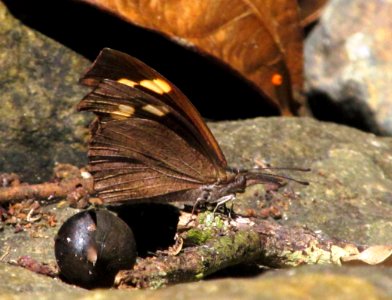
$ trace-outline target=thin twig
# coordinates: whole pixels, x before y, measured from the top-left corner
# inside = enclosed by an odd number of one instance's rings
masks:
[[[4,188],[0,188],[0,203],[4,203],[12,201],[15,202],[21,201],[32,198],[37,199],[44,199],[49,200],[60,197],[65,197],[69,193],[73,191],[78,187],[83,187],[89,191],[89,193],[93,193],[93,183],[91,178],[75,178],[69,179],[54,183],[44,183],[31,185],[27,184],[22,184],[17,186]]]

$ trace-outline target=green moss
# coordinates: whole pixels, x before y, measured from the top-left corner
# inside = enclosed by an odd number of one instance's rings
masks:
[[[203,273],[198,273],[197,275],[196,273],[195,279],[200,280],[204,278],[205,274]]]
[[[222,219],[220,215],[212,212],[207,211],[202,213],[201,213],[198,218],[198,221],[201,226],[209,228],[223,229],[225,224],[223,219]]]
[[[211,238],[213,234],[211,229],[206,229],[202,230],[198,229],[190,229],[187,234],[186,241],[190,243],[190,244],[199,245],[203,244],[204,243],[209,239]]]

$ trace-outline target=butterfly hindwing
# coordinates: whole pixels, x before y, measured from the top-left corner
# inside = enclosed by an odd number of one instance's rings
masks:
[[[145,119],[132,118],[122,121],[112,121],[102,125],[97,131],[90,145],[89,155],[90,161],[90,170],[94,176],[96,189],[106,201],[123,195],[125,200],[153,197],[163,194],[200,187],[210,180],[211,184],[215,181],[214,171],[208,161],[173,132],[167,130],[157,122]],[[206,179],[205,171],[212,175]],[[168,140],[173,141],[170,145],[164,143]]]

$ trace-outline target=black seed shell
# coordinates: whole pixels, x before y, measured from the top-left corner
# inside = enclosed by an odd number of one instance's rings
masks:
[[[55,255],[60,270],[60,274],[64,279],[70,283],[89,288],[111,286],[118,271],[132,268],[136,259],[136,244],[132,231],[126,223],[112,213],[105,210],[88,210],[77,214],[68,219],[61,227],[55,239]]]

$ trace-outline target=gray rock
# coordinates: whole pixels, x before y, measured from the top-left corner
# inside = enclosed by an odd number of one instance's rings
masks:
[[[388,1],[342,0],[331,0],[326,7],[323,15],[319,23],[310,35],[305,44],[305,72],[307,93],[314,96],[311,105],[317,113],[323,114],[327,109],[331,109],[325,119],[343,118],[346,122],[354,123],[375,133],[392,135],[392,102],[390,96],[392,92],[390,83],[392,79],[392,59],[391,50],[392,22],[390,17],[392,13],[392,3]]]
[[[45,292],[47,294],[63,292],[72,293],[75,295],[83,295],[83,290],[74,286],[66,285],[59,280],[55,280],[49,277],[43,275],[39,275],[23,268],[2,263],[0,263],[0,275],[2,280],[0,282],[0,294],[1,299],[13,299],[12,297],[19,294],[30,295],[31,298],[37,294]]]
[[[2,257],[1,261],[6,262],[16,262],[21,256],[29,256],[38,262],[45,263],[52,266],[56,265],[54,253],[54,240],[60,226],[70,217],[79,211],[79,210],[68,207],[68,203],[64,202],[60,202],[60,204],[54,204],[48,205],[43,208],[42,212],[55,214],[58,226],[51,227],[47,225],[47,221],[43,220],[33,223],[32,228],[15,233],[14,226],[5,226],[0,234],[0,256]]]
[[[261,186],[250,189],[235,204],[235,209],[239,212],[245,212],[251,209],[256,215],[265,207],[274,206],[280,209],[282,214],[281,224],[305,225],[314,231],[321,231],[332,237],[364,244],[390,244],[392,237],[392,204],[392,138],[383,138],[344,126],[307,119],[289,118],[260,118],[252,120],[214,124],[212,128],[232,165],[239,167],[251,167],[256,164],[248,159],[256,159],[276,167],[296,167],[311,168],[311,173],[287,172],[282,174],[309,181],[310,186],[304,186],[291,182],[286,189],[286,192],[267,201],[263,200],[263,192]]]
[[[1,71],[0,78],[0,172],[16,172],[34,182],[47,180],[51,175],[52,169],[55,162],[70,163],[81,165],[86,162],[85,145],[87,134],[85,125],[87,124],[86,115],[76,113],[75,106],[87,90],[77,84],[79,76],[90,63],[64,47],[44,36],[24,26],[12,17],[2,2],[0,2],[0,67]]]
[[[120,290],[97,290],[89,292],[85,292],[69,287],[55,288],[49,292],[44,293],[39,289],[35,292],[21,292],[2,289],[2,299],[22,300],[37,299],[134,299],[153,299],[226,299],[315,299],[355,299],[389,299],[392,295],[391,270],[387,269],[369,267],[353,268],[323,268],[309,266],[290,270],[270,271],[266,275],[245,279],[223,279],[178,285],[154,291],[148,290],[138,291],[132,290],[128,291]],[[33,275],[25,279],[28,283],[37,284],[40,275]],[[4,278],[9,278],[10,273],[6,274],[2,271],[8,270],[0,266],[0,275]],[[14,267],[13,274],[18,271]],[[22,274],[25,270],[19,270]]]

